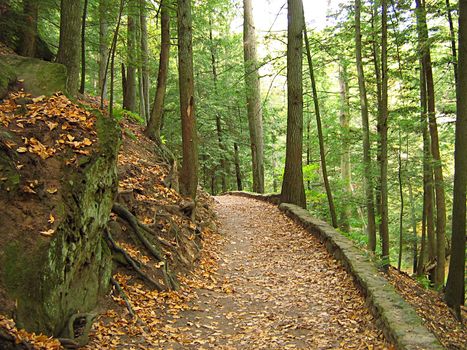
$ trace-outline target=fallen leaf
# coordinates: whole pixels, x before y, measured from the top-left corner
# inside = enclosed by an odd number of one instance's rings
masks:
[[[33,102],[36,103],[44,100],[46,98],[44,97],[46,96],[43,95],[33,98],[32,99]]]
[[[15,150],[19,153],[25,153],[27,152],[27,148],[25,147],[20,147]]]
[[[58,125],[58,123],[54,122],[52,122],[46,121],[46,123],[50,131],[54,130]]]
[[[50,194],[54,194],[57,193],[58,189],[57,191],[57,188],[56,188],[50,187],[52,188],[48,188],[46,191]]]
[[[47,237],[52,235],[55,231],[54,229],[50,229],[46,231],[41,231],[40,234]]]
[[[55,218],[52,214],[52,212],[49,216],[49,218],[48,222],[51,224],[53,224],[55,222]]]

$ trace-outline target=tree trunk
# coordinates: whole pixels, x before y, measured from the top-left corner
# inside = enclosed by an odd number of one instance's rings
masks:
[[[107,84],[105,80],[107,66],[108,56],[108,41],[107,37],[108,33],[108,24],[107,20],[108,14],[108,0],[100,0],[99,3],[99,90],[101,95],[105,98],[107,94]]]
[[[417,27],[421,44],[422,64],[425,75],[426,82],[428,109],[429,129],[431,141],[431,154],[433,158],[433,167],[435,180],[436,208],[436,257],[435,286],[439,288],[444,285],[445,273],[445,244],[446,216],[445,199],[444,182],[442,170],[442,164],[440,156],[438,131],[437,129],[435,103],[435,95],[432,68],[430,50],[428,43],[428,30],[426,20],[426,12],[421,0],[416,0]]]
[[[216,128],[220,153],[219,165],[221,170],[221,178],[222,192],[227,192],[227,186],[226,175],[228,172],[226,158],[226,150],[223,141],[223,134],[221,121],[221,117],[218,111],[216,109],[215,113],[216,123]],[[214,94],[217,98],[218,95],[217,82],[218,79],[216,65],[216,60],[214,43],[212,29],[212,22],[210,18],[209,23],[209,35],[210,41],[211,61],[211,65],[213,78],[214,88]],[[218,98],[215,99],[218,100]]]
[[[239,148],[237,143],[235,141],[234,143],[234,155],[235,169],[236,175],[237,189],[238,191],[242,191],[243,190],[241,174],[240,160],[239,157]]]
[[[431,263],[435,261],[436,240],[434,228],[433,199],[433,174],[430,150],[430,141],[427,128],[427,94],[425,73],[423,67],[423,60],[420,56],[420,95],[421,125],[423,141],[423,180],[424,188],[423,211],[423,218],[424,229],[422,229],[422,245],[420,253],[419,266],[417,274],[421,275],[425,273],[425,267],[427,263]],[[434,281],[434,274],[430,273],[430,279]],[[421,42],[419,42],[419,53],[421,49]],[[423,236],[426,232],[426,241]],[[426,261],[426,256],[428,257],[428,261]]]
[[[81,26],[82,6],[83,4],[81,0],[61,0],[60,25],[60,34],[59,47],[57,55],[57,63],[63,64],[67,69],[67,92],[72,95],[76,95],[78,91],[79,83],[80,57],[81,39],[80,32]]]
[[[363,140],[363,154],[365,189],[367,216],[368,249],[373,252],[376,250],[376,227],[374,201],[373,184],[371,165],[371,154],[370,137],[369,120],[368,103],[362,59],[362,40],[360,15],[361,9],[361,0],[355,0],[355,25],[356,61],[358,76],[358,81],[360,97],[360,102],[362,122]]]
[[[116,28],[114,32],[110,53],[110,58],[108,62],[110,61],[110,88],[109,105],[108,110],[109,108],[109,116],[113,119],[113,112],[114,90],[114,86],[115,64],[115,55],[117,43],[118,36],[121,23],[122,15],[123,13],[125,0],[120,0],[120,5],[118,19]],[[122,78],[125,72],[124,66],[122,62]],[[103,100],[101,95],[101,105],[103,108]],[[106,74],[104,77],[104,85],[106,78]]]
[[[37,0],[23,0],[23,5],[24,23],[22,27],[21,39],[20,50],[20,55],[30,57],[35,57],[36,53],[36,43],[38,32],[38,14],[39,6]]]
[[[306,200],[303,179],[302,161],[303,117],[303,98],[302,75],[302,58],[303,36],[304,22],[302,0],[288,0],[288,21],[287,64],[287,88],[288,102],[287,125],[286,152],[285,168],[281,193],[281,201],[283,202],[295,204],[306,209]]]
[[[350,142],[349,138],[350,134],[350,114],[349,91],[347,71],[347,62],[341,62],[339,72],[339,79],[341,103],[340,117],[341,137],[341,143],[342,147],[341,154],[341,177],[343,184],[343,192],[344,194],[343,207],[341,211],[340,222],[340,226],[343,231],[348,232],[350,231],[350,227],[349,220],[352,215],[352,211],[350,203],[352,195],[351,174],[350,147]]]
[[[382,89],[381,66],[380,39],[378,35],[379,32],[377,28],[379,27],[378,23],[379,5],[380,1],[376,0],[373,0],[373,8],[371,24],[373,34],[372,47],[373,61],[375,74],[376,88],[377,110],[376,126],[378,133],[381,127],[382,113]],[[376,176],[375,187],[375,202],[376,218],[377,230],[381,224],[381,185],[380,172],[378,172]],[[381,164],[381,144],[380,141],[377,145],[376,154],[376,163],[380,170]]]
[[[388,135],[388,78],[387,55],[387,0],[382,0],[382,22],[381,57],[381,75],[382,79],[381,96],[381,114],[379,134],[380,134],[380,148],[381,152],[380,173],[381,199],[381,217],[380,232],[382,247],[382,251],[381,255],[384,268],[390,265],[389,248],[389,233],[388,210],[388,193],[387,178],[388,156],[387,133]]]
[[[320,111],[315,80],[312,60],[308,38],[305,23],[304,25],[304,36],[306,48],[306,54],[308,62],[310,78],[311,82],[312,90],[312,94],[314,103],[317,126],[319,144],[321,164],[323,179],[328,202],[331,219],[332,226],[336,228],[338,227],[337,217],[334,203],[327,172],[327,168],[325,154],[324,140],[322,131],[322,127]]]
[[[448,20],[450,31],[451,46],[452,60],[454,75],[456,85],[457,87],[458,80],[458,76],[457,55],[457,51],[456,46],[455,33],[452,16],[452,9],[449,0],[446,0],[446,8]]]
[[[141,69],[142,89],[141,96],[142,104],[144,109],[141,113],[147,124],[150,114],[149,109],[149,64],[148,41],[147,14],[147,5],[146,0],[140,0],[140,19],[141,41]]]
[[[402,172],[402,155],[401,157],[402,149],[402,145],[401,132],[399,129],[399,137],[398,160],[398,177],[399,187],[400,205],[399,228],[399,245],[398,266],[398,270],[401,271],[402,258],[403,252],[403,227],[404,205],[403,179]]]
[[[465,292],[465,256],[466,234],[466,198],[467,176],[467,64],[467,4],[464,0],[459,2],[459,54],[457,96],[457,111],[456,130],[455,153],[455,168],[453,198],[451,254],[448,277],[445,296],[447,304],[454,310],[459,319],[461,315],[459,306],[464,304]]]
[[[407,180],[407,183],[409,192],[409,196],[411,215],[411,222],[413,234],[413,244],[412,248],[413,254],[413,274],[417,274],[418,265],[419,261],[418,260],[418,245],[417,226],[417,222],[415,214],[415,209],[414,202],[412,185],[409,177]]]
[[[257,65],[256,44],[256,39],[252,8],[252,0],[244,0],[244,29],[243,36],[246,93],[248,117],[252,159],[253,185],[253,192],[264,193],[264,155],[262,114],[260,90],[260,84]]]
[[[128,5],[127,28],[127,61],[126,84],[124,91],[123,108],[127,110],[132,112],[136,112],[136,27],[135,4],[129,1]]]
[[[192,38],[192,25],[191,0],[178,0],[178,39],[179,61],[179,76],[180,106],[182,126],[182,136],[183,162],[180,177],[180,185],[181,193],[194,199],[196,198],[197,187],[198,183],[198,145],[195,114],[194,86],[193,67]]]
[[[87,16],[88,0],[84,0],[83,15],[82,14],[81,36],[81,81],[79,91],[83,95],[85,90],[86,74],[86,39],[85,41],[86,35],[86,22]]]
[[[409,195],[410,207],[411,223],[413,235],[413,243],[412,247],[413,257],[413,274],[417,274],[418,262],[418,244],[417,227],[417,223],[415,207],[413,194],[413,190],[411,180],[409,175],[407,178],[407,183]],[[407,137],[406,142],[406,152],[407,156],[406,163],[406,169],[408,168],[409,162],[409,133],[405,136]]]
[[[161,143],[160,134],[164,103],[166,91],[169,64],[170,42],[170,14],[167,5],[167,0],[162,0],[161,5],[161,47],[159,63],[159,67],[155,97],[150,119],[146,128],[145,132],[147,136],[159,144]]]

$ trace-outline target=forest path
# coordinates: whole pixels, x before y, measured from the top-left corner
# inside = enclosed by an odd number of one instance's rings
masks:
[[[348,274],[331,256],[320,242],[289,219],[273,205],[237,196],[216,197],[216,209],[221,225],[220,229],[226,240],[219,254],[220,266],[212,281],[231,287],[212,289],[198,288],[195,299],[191,301],[190,310],[182,311],[173,321],[173,326],[184,332],[178,340],[164,344],[164,348],[262,349],[384,349],[387,345],[365,305],[364,300]]]

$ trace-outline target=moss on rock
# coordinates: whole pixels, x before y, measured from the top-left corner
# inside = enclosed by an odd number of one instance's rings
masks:
[[[16,80],[16,76],[12,68],[1,59],[1,56],[0,59],[0,99],[4,98],[6,95],[8,91],[10,84]]]
[[[24,90],[29,93],[36,96],[45,95],[50,95],[59,91],[66,92],[66,86],[67,74],[65,66],[60,64],[47,62],[39,59],[10,55],[12,56],[4,56],[0,57],[0,72],[4,71],[14,72],[18,80],[23,80]],[[4,85],[2,73],[0,73],[0,97]]]

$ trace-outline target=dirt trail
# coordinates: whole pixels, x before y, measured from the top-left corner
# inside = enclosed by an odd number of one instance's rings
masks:
[[[177,341],[165,343],[163,348],[222,349],[384,349],[388,346],[365,306],[363,298],[348,275],[317,240],[286,217],[274,206],[254,200],[233,196],[216,197],[216,208],[221,224],[221,231],[226,238],[226,242],[220,254],[220,267],[212,281],[229,287],[215,290],[198,289],[190,310],[183,311],[173,321],[173,326],[184,333]]]

